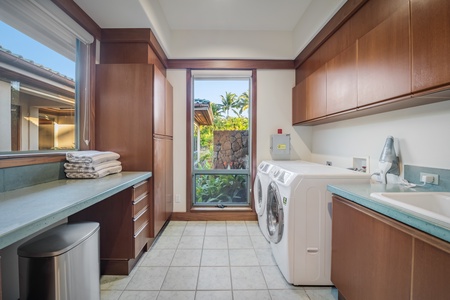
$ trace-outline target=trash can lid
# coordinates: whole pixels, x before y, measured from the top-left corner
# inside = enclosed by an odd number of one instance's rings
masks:
[[[99,223],[93,222],[86,222],[82,223],[69,223],[58,226],[47,231],[31,239],[20,246],[17,251],[19,256],[24,257],[51,257],[58,256],[72,249],[88,238],[99,229]]]

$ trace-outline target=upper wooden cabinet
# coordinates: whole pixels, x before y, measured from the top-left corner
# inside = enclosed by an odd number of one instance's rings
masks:
[[[398,10],[385,20],[358,40],[358,107],[411,93],[411,68],[410,43],[409,32],[410,28],[409,23],[409,4],[406,0],[404,4]]]
[[[154,134],[158,135],[173,136],[173,99],[173,88],[159,69],[155,67],[154,76],[154,92],[153,96],[154,102],[154,115],[153,122]]]
[[[446,0],[411,0],[412,54],[412,91],[416,92],[450,84],[450,1]]]
[[[306,80],[303,80],[294,87],[292,93],[292,123],[295,124],[303,122],[307,120],[306,113]]]
[[[357,63],[356,65],[357,58],[356,54],[357,52],[356,43],[329,61],[326,65],[326,93],[327,99],[326,110],[326,114],[331,114],[356,108],[358,95],[357,92]]]

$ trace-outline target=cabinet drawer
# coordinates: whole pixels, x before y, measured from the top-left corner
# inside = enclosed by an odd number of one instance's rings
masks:
[[[133,218],[134,232],[135,236],[145,224],[148,223],[149,219],[149,214],[148,209],[145,209],[138,214],[138,215]]]
[[[141,229],[141,230],[135,233],[134,236],[134,257],[136,257],[140,252],[145,245],[149,240],[150,234],[150,228],[149,223],[146,223]]]
[[[143,181],[133,186],[132,191],[132,201],[133,201],[137,199],[143,195],[148,193],[148,181]]]
[[[134,201],[133,202],[132,209],[133,213],[133,217],[137,217],[138,215],[143,209],[148,207],[149,205],[149,195],[147,194],[145,195],[144,195]]]

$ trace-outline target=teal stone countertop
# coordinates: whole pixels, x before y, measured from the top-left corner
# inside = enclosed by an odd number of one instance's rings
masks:
[[[0,193],[0,249],[4,248],[61,220],[138,183],[151,177],[152,172],[123,172],[111,175],[96,179],[63,179],[19,189]]]
[[[422,187],[416,187],[412,188],[400,185],[392,184],[371,184],[350,184],[328,185],[328,190],[332,193],[340,196],[386,216],[441,239],[450,243],[450,226],[443,222],[421,215],[415,213],[392,205],[386,204],[370,196],[371,193],[392,192],[434,192],[432,188]]]

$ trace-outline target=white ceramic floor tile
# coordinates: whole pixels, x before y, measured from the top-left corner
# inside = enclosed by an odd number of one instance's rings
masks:
[[[233,290],[245,290],[264,289],[268,289],[266,284],[260,267],[231,267],[232,285]]]
[[[272,300],[311,300],[303,289],[296,289],[294,290],[269,290]]]
[[[305,287],[304,289],[307,294],[311,300],[337,300],[338,298],[338,292],[336,288],[328,287],[330,288],[324,287]]]
[[[186,221],[170,221],[167,227],[176,226],[186,226],[188,222]]]
[[[181,236],[183,233],[185,229],[185,227],[183,226],[167,226],[164,230],[161,236]]]
[[[202,249],[203,247],[204,236],[182,236],[178,245],[178,249]]]
[[[224,249],[204,249],[202,253],[201,264],[201,266],[229,266],[230,264],[229,258],[229,254],[228,250]]]
[[[232,294],[230,290],[226,291],[197,291],[196,295],[195,300],[232,300],[233,298]]]
[[[204,240],[204,244],[203,249],[228,249],[228,238],[225,236],[205,236]]]
[[[200,270],[198,282],[197,287],[198,290],[231,290],[231,286],[230,267],[201,267]]]
[[[268,290],[245,290],[239,291],[241,290],[233,291],[233,299],[236,300],[271,300],[271,298],[270,294]]]
[[[250,236],[252,243],[253,247],[256,249],[261,249],[270,248],[270,244],[261,234],[259,235],[252,235]]]
[[[253,249],[253,245],[250,236],[228,236],[228,245],[229,249]]]
[[[236,236],[236,235],[240,236],[245,235],[249,235],[249,233],[247,229],[247,227],[244,222],[239,223],[237,222],[227,222],[227,232],[228,236]]]
[[[259,266],[259,262],[256,255],[255,251],[252,249],[231,249],[229,250],[230,260],[230,265],[233,266]]]
[[[264,249],[255,249],[256,255],[260,265],[262,266],[267,265],[268,265],[272,266],[277,265],[275,260],[272,254],[272,250],[270,248],[266,248]]]
[[[106,291],[101,291],[101,300],[118,300],[120,296],[122,293],[122,291],[114,291],[104,290]]]
[[[195,291],[161,291],[158,296],[157,300],[194,300],[195,298]]]
[[[167,275],[162,285],[161,290],[170,291],[182,290],[187,291],[192,290],[196,290],[199,268],[200,267],[170,267],[167,273]]]
[[[200,249],[193,249],[195,250],[189,249],[184,250],[182,249],[178,249],[175,254],[173,259],[172,262],[171,266],[200,266],[200,262],[202,255],[202,250]]]
[[[269,289],[295,289],[296,287],[288,283],[283,276],[278,267],[279,266],[262,266],[261,268],[263,272],[267,285]]]
[[[125,276],[107,275],[103,275],[102,277],[101,275],[100,286],[101,290],[124,290],[127,285],[130,281],[131,280],[131,276]]]
[[[208,236],[226,236],[227,234],[227,228],[225,223],[223,224],[212,224],[208,223],[206,227],[205,235]]]
[[[168,267],[139,267],[127,286],[125,290],[145,290],[149,291],[154,290],[158,290],[160,289],[168,271]]]
[[[155,249],[151,249],[147,254],[142,260],[140,266],[170,266],[174,256],[176,250],[174,249],[161,250]]]
[[[160,291],[124,291],[120,297],[119,300],[156,300],[158,296],[159,292]]]
[[[192,235],[193,236],[203,236],[205,233],[206,226],[205,225],[193,226],[189,226],[187,225],[184,229],[183,235],[186,236]]]
[[[175,249],[177,248],[181,238],[179,237],[181,236],[160,236],[154,245],[152,245],[152,249],[160,249],[158,250],[165,249]]]
[[[260,228],[257,222],[256,224],[252,224],[252,225],[247,224],[247,229],[249,234],[252,235],[259,236],[261,235],[262,237],[262,233]]]

